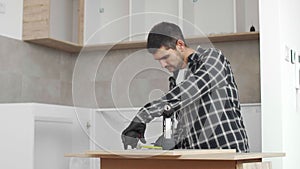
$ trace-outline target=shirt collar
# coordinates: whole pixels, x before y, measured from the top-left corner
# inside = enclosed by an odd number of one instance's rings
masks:
[[[188,62],[189,64],[193,62],[193,61],[200,60],[198,59],[202,56],[201,55],[205,50],[199,46],[198,46],[196,51],[188,56]]]

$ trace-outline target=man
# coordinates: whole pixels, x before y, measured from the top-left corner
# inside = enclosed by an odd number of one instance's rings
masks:
[[[139,140],[145,144],[144,136],[146,125],[153,119],[162,115],[165,105],[169,105],[176,113],[178,122],[175,133],[176,149],[236,149],[237,152],[249,152],[248,140],[240,110],[240,105],[238,97],[238,92],[229,61],[225,57],[219,50],[211,48],[209,49],[203,49],[199,46],[197,50],[188,47],[186,43],[181,30],[177,25],[171,23],[163,22],[154,26],[149,33],[147,41],[147,49],[153,55],[154,59],[159,61],[162,67],[173,73],[181,69],[187,69],[185,79],[162,97],[147,104],[141,108],[128,127],[123,131],[121,136],[125,150],[129,144],[133,148],[135,148]]]

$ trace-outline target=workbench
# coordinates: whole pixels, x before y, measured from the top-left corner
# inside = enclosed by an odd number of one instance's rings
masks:
[[[277,157],[282,157],[286,155],[283,153],[237,153],[233,150],[173,150],[169,151],[161,150],[135,150],[113,151],[106,151],[103,150],[99,151],[88,151],[84,153],[80,154],[66,154],[65,157],[74,157],[97,158],[101,158],[101,163],[100,168],[103,169],[164,169],[168,168],[175,169],[184,169],[182,168],[191,169],[271,169],[271,162],[265,161],[263,163],[262,159],[266,158]]]

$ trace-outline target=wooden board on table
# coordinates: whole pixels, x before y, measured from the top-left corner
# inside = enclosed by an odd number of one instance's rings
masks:
[[[159,157],[164,158],[164,157],[169,158],[177,158],[184,155],[197,155],[204,154],[202,155],[213,154],[217,154],[224,153],[229,154],[227,153],[234,154],[236,151],[233,149],[228,149],[224,150],[216,149],[214,150],[134,150],[114,151],[89,151],[85,152],[85,154],[97,157],[106,158],[110,158],[115,157],[117,158],[121,156],[130,158],[131,157],[135,157],[139,158],[142,157],[155,158]]]

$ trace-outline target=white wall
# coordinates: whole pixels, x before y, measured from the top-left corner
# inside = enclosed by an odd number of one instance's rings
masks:
[[[299,104],[299,99],[296,98],[295,77],[295,65],[290,62],[283,61],[283,71],[282,69],[283,77],[283,82],[282,90],[284,94],[283,110],[283,126],[284,130],[283,139],[283,149],[287,154],[287,158],[284,159],[283,164],[284,168],[291,169],[295,168],[299,166],[298,161],[300,158],[299,151],[300,153],[300,147],[298,146],[300,142],[300,136],[299,132],[300,126],[300,111],[297,112],[296,105]],[[300,24],[299,20],[300,12],[299,8],[300,6],[300,0],[280,0],[279,4],[280,8],[280,24],[281,32],[280,30],[281,42],[281,60],[283,60],[285,53],[285,45],[294,50],[300,52]],[[298,100],[298,103],[295,102]]]
[[[23,8],[23,0],[0,0],[0,3],[4,5],[5,7],[5,13],[0,13],[0,35],[17,39],[21,40],[22,38],[22,28]]]
[[[299,112],[296,112],[296,100],[297,102],[295,84],[295,65],[285,60],[285,48],[286,46],[300,52],[300,45],[298,41],[300,36],[300,23],[298,22],[300,13],[297,8],[300,6],[300,1],[294,0],[260,0],[260,29],[261,73],[262,128],[262,149],[264,152],[277,151],[286,153],[286,157],[272,160],[274,169],[292,169],[298,167],[297,163],[300,156],[297,154],[300,150],[299,144],[300,140],[299,127],[300,129],[300,116]]]

